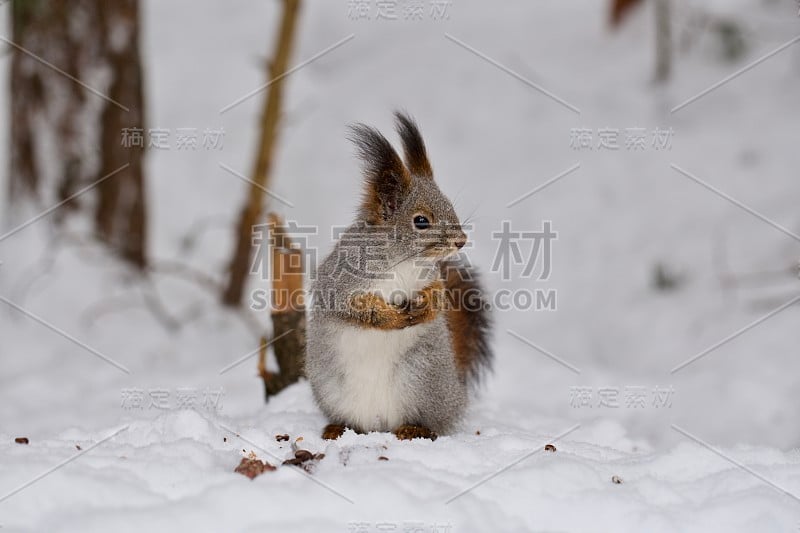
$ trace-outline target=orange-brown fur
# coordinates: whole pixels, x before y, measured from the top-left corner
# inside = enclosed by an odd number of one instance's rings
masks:
[[[467,380],[478,381],[483,370],[491,368],[491,352],[488,346],[489,319],[486,312],[487,304],[483,299],[474,272],[466,269],[456,261],[445,261],[441,266],[442,277],[444,278],[446,301],[445,305],[456,367],[462,377]]]
[[[441,308],[444,299],[442,283],[437,281],[424,288],[413,298],[402,306],[390,304],[378,295],[373,293],[359,293],[352,296],[349,301],[349,316],[351,322],[359,326],[386,330],[400,329],[434,320]]]

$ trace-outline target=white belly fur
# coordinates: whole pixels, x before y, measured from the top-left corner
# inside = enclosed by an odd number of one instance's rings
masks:
[[[404,403],[408,396],[407,385],[399,381],[396,369],[398,363],[419,338],[429,328],[427,323],[399,330],[384,330],[345,326],[339,334],[338,347],[345,374],[345,382],[339,407],[347,419],[368,431],[386,431],[394,429],[404,422],[403,417],[408,408]],[[371,290],[386,300],[397,304],[411,297],[413,292],[422,288],[428,283],[424,265],[418,261],[408,260],[396,266],[390,279],[375,281]]]
[[[369,329],[347,326],[341,331],[338,345],[345,374],[345,382],[339,407],[348,419],[367,431],[389,431],[404,423],[403,415],[406,411],[404,400],[408,395],[407,390],[408,385],[400,382],[395,367],[429,325],[419,325],[401,330],[385,330]]]

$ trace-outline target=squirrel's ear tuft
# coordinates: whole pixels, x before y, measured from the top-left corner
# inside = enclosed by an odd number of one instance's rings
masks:
[[[411,178],[400,157],[385,137],[377,129],[361,124],[351,125],[349,138],[356,146],[358,155],[362,161],[366,187],[361,209],[366,221],[372,224],[379,224],[392,216],[411,188]]]
[[[395,114],[397,131],[400,135],[404,149],[406,164],[413,175],[422,177],[433,178],[433,174],[432,169],[427,157],[425,145],[416,123],[408,114],[398,111]]]

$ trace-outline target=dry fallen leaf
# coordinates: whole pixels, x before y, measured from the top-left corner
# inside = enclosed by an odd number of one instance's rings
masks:
[[[248,477],[248,478],[253,479],[264,472],[276,470],[276,467],[257,459],[251,458],[243,458],[234,471]]]

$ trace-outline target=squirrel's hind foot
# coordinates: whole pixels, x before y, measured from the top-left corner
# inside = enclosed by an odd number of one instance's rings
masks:
[[[393,432],[399,440],[409,440],[417,438],[422,438],[429,439],[434,442],[438,437],[436,433],[425,427],[417,425],[406,424],[396,428]]]
[[[323,430],[321,437],[326,440],[335,440],[339,438],[347,430],[346,426],[339,424],[328,424]]]

